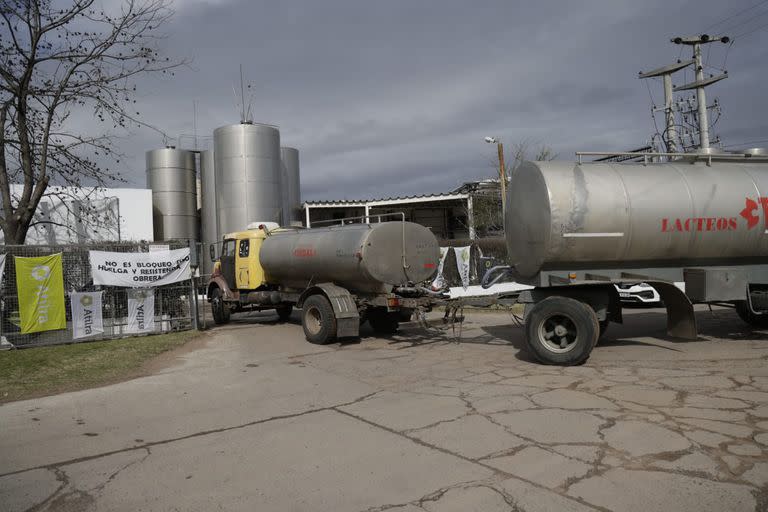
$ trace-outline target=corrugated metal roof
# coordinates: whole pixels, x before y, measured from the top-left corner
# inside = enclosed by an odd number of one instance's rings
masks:
[[[422,200],[424,201],[435,200],[458,199],[466,198],[467,194],[458,192],[448,192],[446,193],[438,193],[422,195],[401,196],[377,199],[357,200],[346,200],[348,199],[339,200],[304,201],[304,205],[309,206],[362,206],[374,204],[391,203],[410,202]]]

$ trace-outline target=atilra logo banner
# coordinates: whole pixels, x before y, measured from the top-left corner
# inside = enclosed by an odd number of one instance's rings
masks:
[[[148,333],[155,331],[154,310],[155,298],[154,289],[132,289],[128,291],[128,320],[126,332],[131,333]]]
[[[62,262],[61,253],[40,257],[15,257],[16,279],[21,325],[22,334],[61,329],[66,329],[66,322]]]
[[[79,339],[97,335],[103,333],[102,296],[103,291],[97,292],[74,292],[70,293],[73,335],[73,339]]]

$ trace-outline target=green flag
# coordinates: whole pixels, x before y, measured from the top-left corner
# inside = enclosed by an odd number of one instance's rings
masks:
[[[64,289],[61,252],[53,255],[40,257],[15,257],[16,279],[21,325],[22,334],[66,328]]]

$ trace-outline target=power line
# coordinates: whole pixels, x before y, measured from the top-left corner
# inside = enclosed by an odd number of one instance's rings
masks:
[[[762,0],[756,4],[741,10],[734,14],[725,18],[725,19],[716,22],[709,26],[704,29],[704,31],[708,30],[716,26],[732,19],[761,5],[768,3],[768,0]]]
[[[746,32],[740,34],[736,36],[734,36],[734,39],[738,38],[742,38],[748,35],[765,28],[768,27],[768,23],[764,23],[766,24],[761,25]]]
[[[747,26],[757,21],[762,17],[768,14],[768,11],[764,11],[750,17],[744,21],[728,27],[724,29],[717,31],[721,33],[728,32],[734,33],[733,32],[742,27]]]

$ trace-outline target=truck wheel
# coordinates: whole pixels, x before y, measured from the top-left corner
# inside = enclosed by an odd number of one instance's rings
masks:
[[[394,334],[399,329],[399,312],[393,312],[391,313],[384,310],[369,311],[368,318],[369,322],[374,331],[379,334]]]
[[[397,317],[400,322],[407,322],[411,321],[412,318],[414,313],[414,309],[412,308],[401,308],[399,312],[397,313]]]
[[[599,332],[598,341],[602,339],[604,336],[608,328],[610,321],[606,319],[606,320],[599,321]]]
[[[580,364],[587,360],[598,339],[600,328],[596,314],[590,306],[577,300],[564,297],[549,297],[534,305],[527,316],[525,328],[528,347],[540,363],[567,366]]]
[[[738,301],[735,305],[736,312],[743,321],[754,327],[764,328],[768,327],[768,314],[758,315],[751,311],[746,301]]]
[[[318,294],[311,296],[304,301],[302,308],[302,324],[306,339],[311,343],[322,345],[329,344],[335,340],[337,330],[336,319],[330,302],[322,295]]]
[[[285,322],[289,320],[293,309],[293,305],[287,304],[289,305],[282,305],[275,308],[280,322]]]
[[[217,287],[213,289],[211,296],[211,306],[214,323],[220,325],[228,323],[230,319],[230,312],[229,308],[223,299],[223,293],[220,288]]]

